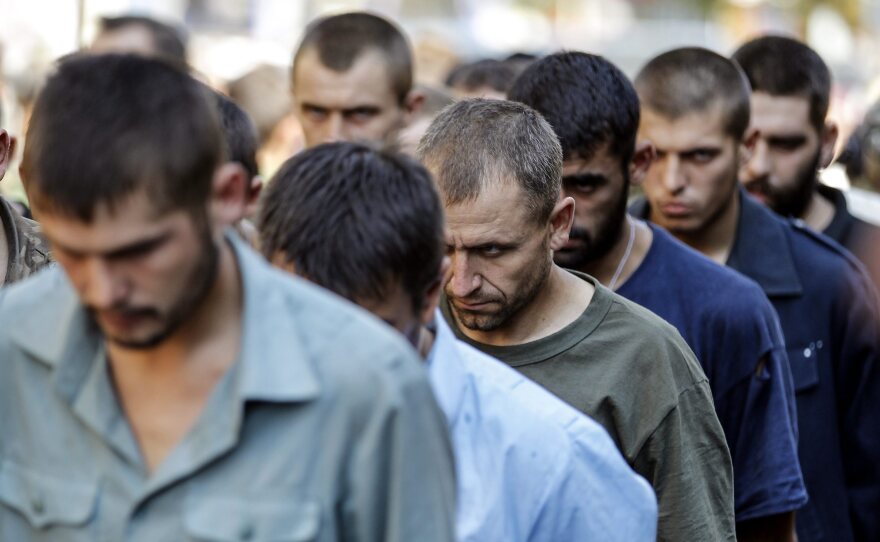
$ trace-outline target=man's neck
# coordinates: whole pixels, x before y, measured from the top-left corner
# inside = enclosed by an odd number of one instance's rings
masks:
[[[126,370],[139,364],[154,374],[165,372],[172,373],[186,369],[187,362],[192,358],[201,358],[200,354],[217,342],[228,342],[232,336],[237,344],[240,340],[242,326],[243,290],[239,275],[238,263],[231,247],[223,240],[219,250],[218,274],[208,293],[199,305],[171,335],[155,347],[144,349],[130,349],[108,342],[107,350],[115,370]],[[234,356],[220,356],[229,364],[234,360]]]
[[[836,210],[833,203],[820,194],[818,191],[814,191],[805,211],[800,218],[814,231],[821,232],[825,230],[831,223],[835,215]]]
[[[473,340],[484,344],[498,346],[511,346],[539,340],[559,331],[579,317],[586,309],[592,299],[595,290],[592,285],[553,264],[549,274],[543,286],[531,303],[523,307],[500,328],[490,331],[475,331],[458,324],[463,333]]]
[[[141,350],[124,349],[112,344],[107,345],[113,380],[121,406],[140,448],[147,472],[153,473],[191,430],[201,415],[216,385],[238,358],[242,334],[243,290],[232,248],[224,242],[220,252],[219,272],[207,296],[186,322],[167,339],[153,348]]]
[[[582,266],[577,270],[592,276],[605,286],[609,288],[616,274],[617,278],[613,286],[615,290],[623,285],[642,263],[650,249],[653,239],[653,233],[644,221],[625,214],[624,224],[619,237],[612,248],[602,257]],[[630,245],[632,239],[631,249],[627,250]]]
[[[714,220],[701,229],[691,232],[670,232],[678,239],[721,265],[725,265],[731,253],[736,237],[740,211],[740,195],[735,191],[729,204]]]

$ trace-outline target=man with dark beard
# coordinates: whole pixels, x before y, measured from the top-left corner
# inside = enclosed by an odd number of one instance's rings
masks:
[[[734,53],[733,58],[743,69],[751,85],[751,125],[759,134],[754,153],[742,169],[740,177],[751,194],[781,216],[801,219],[811,228],[832,238],[855,254],[869,269],[875,285],[880,286],[880,268],[872,256],[880,245],[880,228],[855,217],[849,212],[844,194],[839,190],[820,184],[818,180],[818,170],[827,166],[832,160],[838,135],[837,126],[827,118],[831,88],[830,71],[819,55],[804,43],[787,37],[765,36],[746,43]]]
[[[173,65],[136,56],[103,55],[69,59],[62,63],[41,92],[30,121],[21,172],[26,188],[60,266],[0,291],[0,540],[243,540],[291,537],[312,540],[454,540],[454,471],[446,426],[416,355],[401,338],[333,295],[278,273],[228,229],[243,213],[250,181],[239,164],[225,160],[219,118],[206,88]]]
[[[553,257],[557,264],[590,274],[623,296],[655,312],[676,327],[697,355],[710,383],[719,420],[724,429],[733,462],[737,540],[790,540],[794,531],[793,512],[808,500],[798,462],[794,396],[787,356],[776,315],[759,286],[741,275],[717,264],[678,241],[658,227],[628,215],[625,210],[630,183],[641,183],[655,151],[649,142],[636,142],[639,120],[639,102],[634,87],[620,70],[602,57],[570,51],[545,57],[534,63],[515,81],[508,98],[525,103],[544,115],[560,139],[563,152],[563,194],[576,200],[574,225],[569,243]]]
[[[713,405],[709,383],[694,355],[674,328],[649,311],[617,295],[589,275],[565,270],[553,263],[553,253],[566,245],[575,210],[572,197],[560,197],[563,153],[556,135],[539,113],[517,102],[478,99],[458,102],[444,110],[431,125],[420,143],[419,155],[438,183],[447,213],[447,249],[452,265],[440,309],[459,339],[512,366],[603,425],[633,469],[647,479],[657,493],[659,512],[658,536],[660,540],[735,540],[730,454]]]
[[[836,243],[800,224],[784,220],[751,198],[740,185],[738,174],[759,134],[749,127],[750,88],[742,71],[732,60],[702,48],[680,48],[655,57],[639,73],[634,83],[642,104],[639,137],[651,142],[658,152],[644,179],[645,197],[629,209],[637,216],[647,218],[693,248],[758,282],[778,313],[794,382],[797,409],[800,465],[810,499],[796,514],[797,538],[802,542],[880,540],[880,440],[876,428],[880,413],[880,330],[876,292],[854,258]]]

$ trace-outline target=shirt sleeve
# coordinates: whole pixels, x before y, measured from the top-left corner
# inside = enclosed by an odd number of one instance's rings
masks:
[[[653,491],[645,480],[632,471],[604,429],[597,425],[594,429],[580,431],[566,462],[561,463],[556,475],[548,487],[536,521],[528,540],[532,542],[554,542],[564,540],[601,540],[611,542],[652,542],[656,539],[657,505]]]
[[[716,415],[707,381],[703,380],[684,390],[679,396],[679,402],[663,419],[638,452],[633,463],[634,469],[646,477],[656,491],[659,508],[657,541],[705,540],[722,541],[735,541],[735,532],[731,459],[720,424]]]
[[[878,307],[876,290],[863,275],[854,273],[847,285],[847,291],[836,311],[838,318],[836,333],[840,346],[836,370],[841,446],[851,518],[856,541],[880,541],[880,439],[878,425],[880,418],[880,359],[880,311]]]
[[[407,359],[401,361],[393,375],[381,375],[378,382],[364,382],[379,403],[368,416],[354,446],[346,475],[347,487],[342,498],[342,539],[363,542],[452,541],[455,537],[455,481],[453,457],[445,420],[431,392],[425,375],[415,360]],[[394,381],[389,376],[401,377],[404,382]]]
[[[733,336],[740,345],[730,345],[728,352],[741,358],[751,370],[724,394],[715,398],[716,410],[724,430],[733,463],[736,522],[797,510],[807,502],[807,494],[799,462],[797,444],[797,416],[792,375],[777,318],[768,302],[764,312],[752,312],[751,317],[743,319],[748,328],[748,335]]]

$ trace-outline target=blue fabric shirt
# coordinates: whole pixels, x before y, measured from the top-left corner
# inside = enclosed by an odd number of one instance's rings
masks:
[[[547,542],[585,540],[620,541],[654,541],[656,536],[657,506],[653,492],[648,483],[631,470],[609,436],[601,426],[508,366],[456,339],[439,311],[435,319],[437,330],[435,342],[428,359],[430,380],[437,399],[448,420],[456,462],[458,489],[457,536],[463,541]]]
[[[807,495],[798,461],[796,412],[791,373],[777,317],[765,295],[755,283],[739,274],[716,263],[678,241],[656,226],[650,224],[654,239],[643,263],[616,292],[649,309],[674,325],[697,356],[709,380],[717,413],[725,434],[733,462],[736,521],[742,521],[795,510],[806,504]]]
[[[880,352],[880,318],[878,314],[877,294],[858,262],[835,242],[806,228],[801,222],[784,221],[740,190],[741,207],[735,240],[727,265],[757,282],[776,309],[783,331],[794,382],[798,413],[800,461],[810,500],[796,515],[799,542],[830,541],[839,542],[880,540],[880,378],[878,367]],[[640,216],[647,216],[648,208],[642,204]]]

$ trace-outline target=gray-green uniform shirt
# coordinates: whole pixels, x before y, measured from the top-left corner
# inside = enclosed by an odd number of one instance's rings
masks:
[[[722,428],[716,414],[708,381],[693,353],[675,329],[650,311],[615,294],[585,274],[574,273],[595,287],[595,295],[582,315],[562,330],[547,337],[521,345],[498,347],[475,342],[467,338],[455,324],[446,302],[442,303],[444,315],[460,339],[505,362],[603,425],[633,469],[651,483],[657,495],[659,511],[658,539],[664,541],[720,541],[735,540],[734,510],[731,461]]]
[[[101,338],[61,270],[51,269],[0,294],[0,541],[98,541],[273,540],[451,541],[454,536],[454,473],[446,423],[431,394],[423,367],[405,341],[383,324],[339,298],[272,269],[240,241],[233,239],[244,290],[243,336],[239,359],[220,381],[195,426],[150,476],[112,386]]]

